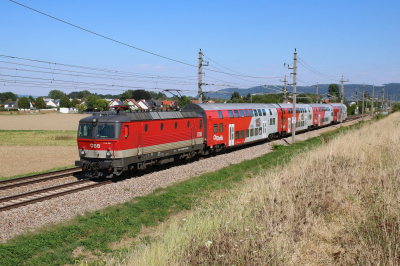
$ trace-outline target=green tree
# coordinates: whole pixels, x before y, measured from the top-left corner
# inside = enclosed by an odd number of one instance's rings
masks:
[[[71,103],[68,97],[67,96],[63,96],[60,100],[60,107],[68,108],[71,107]]]
[[[107,101],[103,99],[97,99],[95,102],[94,107],[101,111],[106,110],[107,110],[108,106],[108,101]]]
[[[132,99],[133,91],[134,90],[128,90],[124,92],[120,95],[120,97],[119,98],[122,102],[126,100],[127,99]]]
[[[43,97],[38,97],[37,99],[36,97],[35,106],[38,109],[44,109],[46,108],[46,104],[43,99]]]
[[[4,104],[12,101],[12,99],[10,97],[8,100],[7,98],[4,102]]]
[[[75,97],[73,98],[77,97],[77,98],[82,100],[82,99],[86,98],[90,95],[92,94],[89,91],[85,90],[77,92],[75,95],[70,95],[70,97]]]
[[[75,107],[78,103],[79,105],[79,102],[77,98],[76,97],[72,99],[74,100],[71,101],[71,107]]]
[[[30,95],[29,98],[30,101],[33,102],[36,100]]]
[[[92,95],[90,95],[86,98],[88,99],[85,101],[87,108],[87,109],[92,110],[95,108],[95,104],[97,99],[102,99],[98,96]]]
[[[232,100],[229,99],[225,102],[228,103],[232,103]]]
[[[82,113],[87,109],[86,105],[84,104],[77,104],[75,105],[77,110]]]
[[[241,97],[238,99],[238,103],[246,103],[246,101],[242,98]]]
[[[51,90],[48,95],[49,98],[56,100],[61,99],[64,95],[65,97],[65,93],[59,90]]]
[[[151,99],[151,97],[150,93],[144,90],[136,90],[132,92],[132,96],[131,98],[136,100],[140,100],[143,99],[147,100]]]
[[[17,101],[15,100],[19,97],[17,95],[11,92],[2,92],[4,93],[0,93],[0,100],[4,103],[9,99],[11,99],[11,101]]]
[[[188,104],[190,104],[190,100],[187,96],[183,95],[180,99],[178,103],[179,107],[182,108]]]
[[[251,95],[249,92],[246,97],[246,100],[247,102],[251,102]]]
[[[238,101],[239,97],[240,99],[241,97],[239,93],[235,91],[232,95],[231,98],[232,102],[234,98],[235,99]]]
[[[337,84],[330,84],[328,88],[328,93],[333,96],[338,97],[340,97],[340,92],[339,85]]]
[[[30,100],[26,97],[21,97],[18,101],[18,108],[20,108],[24,109],[25,112],[25,109],[29,109],[30,107]]]

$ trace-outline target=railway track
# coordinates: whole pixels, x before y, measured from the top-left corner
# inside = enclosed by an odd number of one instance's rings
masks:
[[[111,183],[111,180],[101,181],[93,183],[92,179],[84,179],[82,180],[76,181],[64,184],[41,189],[24,193],[6,197],[0,199],[0,212],[3,211],[20,207],[26,205],[42,201],[61,196],[96,187]]]
[[[71,168],[55,171],[39,174],[27,176],[1,181],[0,182],[0,190],[4,190],[33,184],[37,183],[44,182],[51,180],[62,178],[69,176],[73,174],[81,173],[82,172],[80,167],[73,167],[75,168]]]
[[[95,184],[92,178],[85,179],[63,184],[32,191],[14,195],[6,197],[0,198],[0,212],[12,209],[42,201],[61,196],[74,193],[81,191],[108,184],[112,182],[111,180],[102,181],[97,178]],[[51,180],[61,178],[82,172],[80,167],[76,167],[67,169],[23,177],[2,181],[0,181],[0,190],[3,190]],[[362,115],[347,117],[347,121],[352,121],[361,118]],[[364,115],[364,117],[371,116],[369,115]]]

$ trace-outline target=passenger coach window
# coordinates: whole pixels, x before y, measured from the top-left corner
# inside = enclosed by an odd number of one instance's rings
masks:
[[[97,138],[114,138],[115,134],[115,129],[114,125],[99,125],[98,129]]]
[[[252,118],[254,115],[253,110],[250,109],[249,111]]]
[[[239,114],[238,110],[234,110],[235,117],[238,118],[240,117]]]
[[[241,130],[241,138],[244,138],[244,130]]]
[[[218,124],[214,124],[214,133],[218,133]]]
[[[249,117],[249,113],[248,110],[244,110],[246,117]]]
[[[93,131],[93,126],[89,124],[81,124],[79,127],[79,131],[78,136],[81,137],[92,137]]]
[[[239,139],[239,131],[236,131],[235,134],[235,139]]]
[[[223,119],[223,115],[221,111],[218,111],[219,117],[221,119]]]
[[[258,134],[258,128],[255,128],[255,136],[259,135]]]
[[[220,123],[220,132],[223,132],[223,123]]]
[[[233,111],[232,110],[228,110],[229,116],[230,118],[234,118]]]
[[[265,109],[262,109],[263,116],[266,116],[266,112]]]
[[[244,117],[244,113],[243,110],[239,110],[241,117]]]
[[[258,115],[261,116],[262,116],[262,112],[261,109],[258,109]]]
[[[258,116],[258,113],[256,109],[254,109],[254,115],[257,116]]]
[[[247,129],[246,132],[246,137],[249,137],[249,129]]]

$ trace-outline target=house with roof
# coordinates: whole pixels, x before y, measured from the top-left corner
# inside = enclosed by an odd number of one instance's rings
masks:
[[[164,106],[172,107],[173,105],[172,106],[173,102],[174,101],[168,100],[163,100],[162,103],[163,107]]]
[[[4,105],[4,108],[18,108],[18,99],[15,101],[6,102]]]
[[[140,105],[140,109],[141,108],[144,110],[148,110],[149,108],[149,106],[147,105],[145,100],[143,99],[142,99],[139,101],[136,102]]]
[[[46,107],[50,107],[57,108],[59,106],[57,102],[58,101],[56,101],[53,99],[45,98],[43,99],[46,105]]]
[[[161,109],[163,105],[161,100],[155,100],[151,99],[147,101],[146,102],[149,107],[149,108],[154,109]]]
[[[124,101],[124,105],[128,105],[131,110],[136,110],[140,108],[141,108],[139,104],[133,99],[128,99]]]
[[[191,100],[189,101],[193,104],[198,104],[200,102],[197,100]]]
[[[110,101],[109,104],[109,108],[113,108],[114,106],[123,105],[123,103],[118,99],[114,99]]]

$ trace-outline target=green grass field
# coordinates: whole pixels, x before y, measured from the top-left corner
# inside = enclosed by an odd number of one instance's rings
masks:
[[[39,130],[0,130],[0,145],[15,146],[13,145],[20,146],[76,146],[77,144],[76,137],[78,132],[74,131],[61,131]]]

